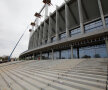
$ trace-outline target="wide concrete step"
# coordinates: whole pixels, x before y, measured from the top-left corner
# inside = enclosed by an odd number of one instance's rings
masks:
[[[35,87],[37,87],[37,86],[41,86],[41,88],[40,89],[44,89],[45,87],[47,88],[46,86],[51,86],[52,88],[55,88],[60,90],[65,90],[66,88],[70,90],[73,89],[73,90],[77,90],[76,88],[73,88],[73,87],[68,87],[69,86],[62,85],[58,83],[58,84],[53,82],[53,81],[50,80],[44,79],[38,77],[35,78],[33,78],[32,77],[31,78],[25,74],[25,75],[20,73],[21,74],[11,71],[12,74],[15,76],[17,76],[18,78],[23,78],[24,81],[26,81],[27,83],[29,83],[29,84],[34,86],[33,83],[35,83],[36,84]],[[42,87],[42,83],[44,83]],[[38,83],[36,83],[38,81]],[[32,84],[30,84],[32,82]],[[40,84],[39,82],[41,82]],[[26,80],[27,80],[27,81]],[[32,81],[33,81],[33,82]],[[34,90],[34,89],[33,90]],[[46,90],[47,90],[47,89]]]
[[[71,72],[58,70],[37,70],[40,72],[46,72],[56,74],[65,74],[63,73],[68,74],[75,74],[87,76],[92,76],[98,78],[106,79],[106,76],[100,75],[96,75],[88,73],[84,74],[86,73],[78,72]],[[38,71],[34,69],[33,69],[29,69],[29,71]],[[25,69],[24,68],[24,70],[25,70]]]
[[[12,78],[10,79],[14,79],[16,82],[17,83],[21,84],[25,89],[23,90],[38,90],[38,88],[36,88],[36,87],[32,85],[28,82],[22,78],[20,77],[16,77],[18,76],[14,75],[11,73],[7,71],[6,74],[10,77]],[[4,71],[5,71],[5,70],[4,69]]]
[[[59,77],[54,77],[46,75],[47,76],[44,75],[35,73],[35,76],[43,78],[41,77],[43,77],[47,79],[47,80],[50,79],[56,81],[57,82],[59,81],[54,79],[56,79],[59,78],[58,79],[63,81],[66,82],[68,81],[69,83],[69,81],[74,83],[78,83],[91,86],[92,88],[93,86],[98,88],[98,87],[103,89],[104,87],[105,89],[105,83],[103,84],[98,82],[94,82],[83,80],[82,80],[75,78],[71,78],[63,79],[60,75]],[[30,76],[31,74],[34,75],[32,73],[29,73]],[[20,74],[22,73],[21,71]],[[26,72],[25,74],[27,74]],[[19,71],[18,72],[19,74]],[[24,72],[23,71],[23,73],[24,73]]]
[[[68,76],[69,77],[76,78],[83,79],[96,82],[98,81],[99,82],[105,83],[106,79],[107,78],[103,79],[99,78],[95,78],[91,76],[91,77],[83,75],[71,74],[64,73],[63,75],[63,73],[61,74],[56,74],[48,72],[44,72],[34,71],[30,71],[29,69],[29,72],[33,73],[37,73],[49,76],[57,76],[58,77],[60,75],[63,77],[64,75],[64,78]],[[25,71],[21,70],[23,72],[27,72],[28,70]]]
[[[11,88],[8,83],[4,77],[1,73],[1,70],[0,72],[0,90],[11,90]]]

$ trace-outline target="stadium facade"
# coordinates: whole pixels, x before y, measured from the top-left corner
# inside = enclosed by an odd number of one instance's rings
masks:
[[[55,12],[51,13],[38,27],[33,33],[31,37],[30,38],[29,43],[28,50],[20,54],[22,55],[18,56],[22,59],[46,59],[63,59],[82,58],[108,58],[108,0],[69,0],[59,7],[57,5]]]

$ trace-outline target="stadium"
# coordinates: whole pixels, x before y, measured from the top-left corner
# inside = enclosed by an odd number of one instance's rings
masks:
[[[56,6],[56,10],[48,16],[47,15],[47,9],[50,4],[51,6],[51,0],[42,0],[45,4],[42,8],[40,12],[35,14],[37,21],[37,18],[41,18],[41,13],[40,13],[43,9],[44,8],[46,9],[45,20],[39,25],[38,26],[36,21],[31,23],[32,27],[33,28],[29,30],[30,32],[30,36],[29,41],[28,50],[20,54],[19,58],[20,60],[0,64],[0,90],[108,90],[108,4],[108,0],[66,0],[65,3],[60,6],[61,7]]]
[[[20,56],[21,59],[63,59],[82,58],[104,58],[108,57],[108,7],[107,5],[108,1],[106,0],[68,0],[62,5],[60,7],[56,6],[56,10],[52,13],[39,25],[35,31],[31,30],[32,32],[29,42],[28,50],[22,53]]]

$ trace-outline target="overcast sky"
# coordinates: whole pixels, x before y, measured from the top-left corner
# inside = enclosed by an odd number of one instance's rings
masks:
[[[34,14],[36,13],[34,12],[39,12],[43,5],[42,0],[0,0],[0,56],[7,55],[9,55],[17,42],[22,34],[26,28],[31,22],[35,20]],[[29,29],[28,29],[25,34],[24,36],[17,47],[14,53],[13,52],[13,57],[18,57],[20,54],[21,53],[27,50],[28,49],[29,35]],[[49,12],[53,12],[56,8],[56,5],[60,6],[64,1],[65,0],[52,0],[52,3],[53,5],[49,7]],[[44,12],[41,14],[44,15]]]

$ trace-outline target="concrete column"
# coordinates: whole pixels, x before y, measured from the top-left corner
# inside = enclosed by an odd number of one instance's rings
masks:
[[[35,35],[33,33],[33,48],[35,48]]]
[[[39,29],[37,29],[37,46],[40,46],[38,45],[39,37]]]
[[[60,40],[59,39],[59,15],[60,17],[58,10],[58,6],[56,6],[56,41]]]
[[[107,52],[107,57],[108,55],[108,39],[105,40],[105,41]]]
[[[73,46],[71,44],[71,59],[75,58],[73,56]]]
[[[48,16],[48,4],[46,4],[45,7],[45,20]]]
[[[37,29],[36,31],[35,35],[36,33],[35,43],[35,47],[37,47]]]
[[[51,32],[52,26],[51,22],[52,24],[51,14],[51,12],[49,17],[49,21],[48,34],[48,43],[52,42],[51,41]]]
[[[77,0],[78,4],[78,8],[79,16],[80,23],[81,33],[84,34],[84,29],[83,20],[83,16],[82,7],[81,0]]]
[[[40,46],[40,27],[38,33],[39,37],[38,35],[39,38],[38,39],[38,46]]]
[[[69,13],[69,8],[66,2],[65,3],[65,15],[66,27],[66,36],[69,37],[69,18],[70,20]]]
[[[37,46],[37,31],[35,31],[35,49]]]
[[[35,24],[35,29],[39,28],[38,27],[39,22],[39,18],[37,16]]]
[[[105,20],[103,11],[102,7],[101,2],[102,1],[98,0],[98,4],[101,17],[104,29],[105,28],[106,28]]]
[[[46,22],[44,20],[44,24],[43,33],[43,39],[42,43],[45,44],[46,32]]]
[[[54,60],[54,52],[52,48],[52,60]]]
[[[35,54],[33,52],[33,60],[35,60]]]
[[[33,47],[33,37],[31,37],[31,50]]]
[[[40,45],[42,43],[43,35],[43,29],[41,24],[40,26]]]

